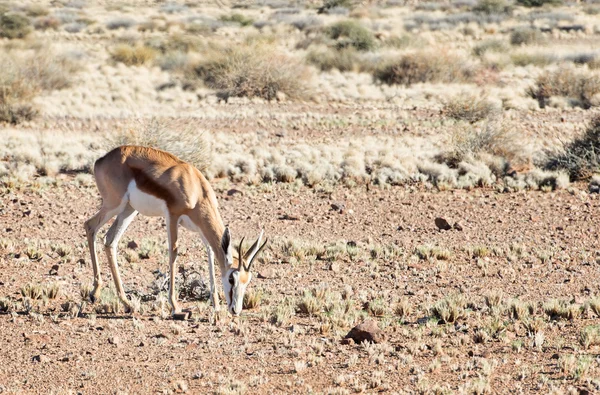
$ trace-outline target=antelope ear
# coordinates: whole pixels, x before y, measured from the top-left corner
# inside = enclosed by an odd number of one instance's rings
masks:
[[[230,232],[228,227],[226,227],[222,237],[221,243],[221,247],[226,257],[227,262],[230,266],[233,260],[233,246],[231,242],[231,237]]]

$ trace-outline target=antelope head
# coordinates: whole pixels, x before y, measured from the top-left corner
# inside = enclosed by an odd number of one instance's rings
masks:
[[[226,257],[228,269],[222,279],[224,291],[227,301],[228,310],[232,315],[237,316],[242,312],[244,295],[247,287],[252,277],[251,268],[254,261],[261,250],[265,247],[267,240],[261,245],[264,229],[260,234],[258,238],[252,246],[244,253],[242,249],[244,239],[241,240],[237,250],[237,257],[233,257],[233,247],[229,230],[227,227],[222,237],[222,247]]]

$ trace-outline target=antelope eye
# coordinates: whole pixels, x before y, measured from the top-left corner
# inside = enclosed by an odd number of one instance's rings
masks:
[[[229,281],[230,285],[234,285],[234,278],[232,274],[229,278]]]

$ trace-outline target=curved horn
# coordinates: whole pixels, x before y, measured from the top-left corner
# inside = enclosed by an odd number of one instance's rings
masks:
[[[239,261],[238,270],[243,269],[245,269],[243,263],[243,257],[242,250],[243,242],[245,237],[242,237],[238,247]]]
[[[250,271],[250,269],[252,265],[254,259],[266,245],[268,241],[268,237],[263,244],[258,249],[254,255],[253,254],[252,260],[248,261],[248,265],[246,269],[246,271]]]
[[[262,238],[264,234],[264,229],[263,229],[255,243],[253,244],[247,252],[245,256],[247,262],[251,262],[254,258],[259,249],[259,246],[261,242]]]

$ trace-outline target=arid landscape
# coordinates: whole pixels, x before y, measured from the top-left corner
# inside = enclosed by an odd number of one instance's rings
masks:
[[[0,1],[0,393],[103,394],[192,393],[197,394],[378,393],[461,394],[524,393],[583,394],[600,392],[600,5],[599,1],[521,0],[384,1],[322,0],[185,1],[181,2],[56,0],[52,1]],[[98,211],[101,201],[92,173],[94,161],[119,144],[154,146],[173,153],[199,168],[213,185],[223,218],[237,242],[254,240],[262,228],[270,242],[254,263],[241,317],[232,317],[223,304],[218,312],[209,304],[208,257],[199,235],[181,230],[176,285],[179,303],[192,314],[185,320],[173,319],[167,296],[168,261],[165,219],[138,215],[122,239],[118,251],[119,266],[132,311],[126,311],[116,295],[106,256],[98,247],[104,288],[95,304],[89,298],[94,276],[83,223]],[[352,340],[359,324],[368,327],[369,341]]]

